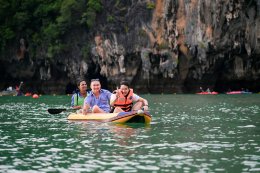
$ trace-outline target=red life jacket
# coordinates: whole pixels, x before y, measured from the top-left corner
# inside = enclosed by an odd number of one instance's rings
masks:
[[[114,107],[119,107],[123,110],[127,112],[130,111],[131,111],[133,104],[133,89],[130,89],[129,93],[128,93],[125,97],[122,93],[120,89],[119,90],[119,98],[117,98],[117,99],[114,103]]]

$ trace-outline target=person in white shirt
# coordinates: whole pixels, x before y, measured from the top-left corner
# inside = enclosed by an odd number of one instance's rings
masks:
[[[116,90],[114,94],[112,94],[110,100],[110,104],[113,108],[114,109],[113,112],[115,113],[122,112],[126,112],[134,110],[138,110],[142,109],[145,111],[149,110],[148,109],[148,101],[145,99],[139,96],[133,92],[133,89],[129,88],[129,83],[126,81],[122,81],[120,84],[120,88]]]

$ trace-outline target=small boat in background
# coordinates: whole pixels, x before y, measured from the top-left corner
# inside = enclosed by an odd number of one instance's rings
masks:
[[[226,94],[252,94],[252,92],[244,91],[229,91],[231,92],[226,92]]]
[[[0,92],[0,96],[17,96],[18,92],[15,90],[5,90]]]
[[[204,88],[201,87],[199,88],[201,92],[196,93],[196,94],[203,95],[216,95],[220,93],[213,91],[211,91],[210,88],[206,88],[208,89],[206,91],[202,89]]]
[[[24,94],[21,92],[21,88],[23,84],[23,82],[21,81],[19,86],[16,86],[15,90],[12,86],[9,87],[5,90],[0,92],[0,96],[20,96]]]
[[[200,92],[195,94],[206,95],[216,95],[220,93],[213,91],[214,92],[209,92],[205,91],[207,92]]]

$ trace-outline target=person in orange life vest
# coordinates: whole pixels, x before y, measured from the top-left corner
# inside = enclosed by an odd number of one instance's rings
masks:
[[[71,105],[73,109],[81,109],[83,107],[84,101],[84,100],[87,96],[87,84],[85,80],[83,79],[79,79],[77,82],[77,84],[79,91],[78,91],[74,94],[72,96],[71,101]]]
[[[123,112],[127,112],[133,110],[140,110],[142,107],[146,112],[148,109],[148,101],[145,99],[139,96],[133,92],[133,89],[129,88],[129,83],[126,81],[122,81],[120,84],[120,89],[117,88],[116,93],[111,95],[110,104],[113,108],[114,106],[114,113]]]

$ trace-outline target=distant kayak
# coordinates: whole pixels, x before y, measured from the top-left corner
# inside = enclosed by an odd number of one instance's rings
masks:
[[[139,123],[150,124],[151,120],[151,116],[149,112],[140,110],[138,111],[123,112],[117,113],[90,113],[86,115],[74,113],[69,114],[68,118],[67,118],[68,120],[87,121],[96,121],[107,122],[126,123]]]
[[[0,92],[0,96],[17,96],[18,92],[15,90],[11,90],[13,91],[2,91]]]
[[[215,95],[220,93],[216,92],[212,91],[214,92],[200,92],[195,94],[206,95]]]
[[[22,84],[23,86],[23,82],[21,81],[19,86],[16,86],[16,87],[14,90],[12,86],[8,87],[7,89],[0,92],[0,96],[21,96],[24,94],[21,92]]]
[[[252,94],[252,92],[242,91],[231,91],[229,92],[225,93],[227,94]]]

